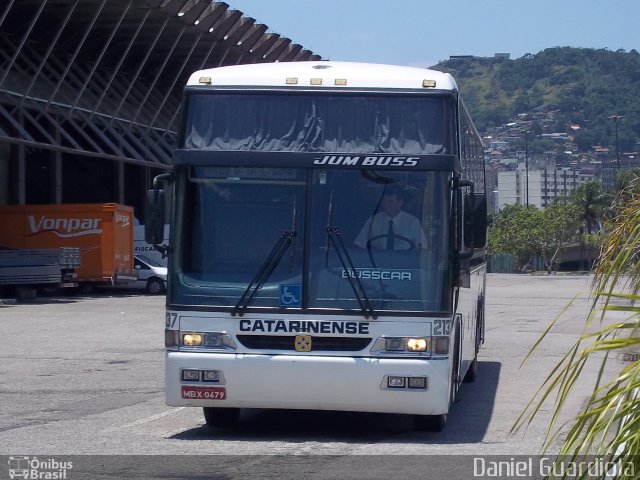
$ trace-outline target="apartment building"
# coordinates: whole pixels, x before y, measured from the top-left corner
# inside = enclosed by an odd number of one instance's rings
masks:
[[[504,171],[498,172],[497,199],[496,208],[501,209],[508,205],[518,204],[531,205],[544,209],[557,199],[570,197],[573,191],[585,182],[594,179],[594,173],[563,168],[537,169],[526,169],[524,164],[519,164],[515,170]]]

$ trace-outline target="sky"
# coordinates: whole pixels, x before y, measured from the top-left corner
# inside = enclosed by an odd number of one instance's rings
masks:
[[[519,58],[528,53],[534,54],[551,47],[564,46],[629,51],[633,49],[640,51],[640,0],[541,0],[533,1],[513,0],[399,0],[391,1],[369,0],[225,0],[230,6],[268,26],[270,31],[288,38],[328,60],[369,62],[424,67],[431,66],[454,55],[492,56],[496,53],[509,53],[512,59]]]

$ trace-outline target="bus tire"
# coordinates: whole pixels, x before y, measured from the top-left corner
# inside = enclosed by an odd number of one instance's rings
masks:
[[[459,378],[459,348],[460,336],[458,325],[455,326],[454,341],[454,350],[452,364],[452,369],[449,390],[449,399],[448,404],[450,409],[454,402],[456,397]],[[440,414],[438,415],[416,415],[414,418],[414,424],[416,429],[437,432],[443,431],[447,422],[447,414]]]
[[[425,431],[438,432],[442,432],[446,426],[447,418],[447,414],[441,414],[439,415],[416,415],[414,418],[414,425],[417,430]]]
[[[203,411],[206,425],[210,427],[228,427],[233,425],[237,422],[240,412],[240,408],[225,408],[203,407]]]
[[[456,323],[455,327],[454,340],[454,348],[452,366],[451,378],[450,382],[449,403],[449,409],[455,401],[457,395],[457,391],[460,383],[460,331],[459,324]]]
[[[472,383],[476,380],[478,371],[478,359],[477,354],[476,354],[467,371],[463,380],[466,383]]]
[[[472,383],[476,380],[478,372],[478,354],[482,340],[481,341],[483,327],[484,317],[484,305],[482,300],[478,300],[478,308],[476,328],[475,351],[474,358],[467,371],[463,380],[466,383]]]

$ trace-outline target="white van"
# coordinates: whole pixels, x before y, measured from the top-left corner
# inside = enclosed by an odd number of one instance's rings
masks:
[[[158,264],[165,267],[167,266],[167,257],[163,258],[161,253],[145,241],[144,225],[137,224],[134,228],[134,255],[140,255],[154,261]],[[169,225],[164,225],[164,235],[163,244],[168,245],[169,243]]]
[[[148,293],[156,295],[166,293],[167,267],[160,264],[155,260],[142,255],[134,255],[134,268],[139,278],[134,282],[129,283],[130,287],[144,288]]]

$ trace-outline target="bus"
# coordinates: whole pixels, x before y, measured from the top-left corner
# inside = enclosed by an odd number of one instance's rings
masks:
[[[171,171],[155,178],[153,188],[147,192],[145,239],[168,253],[168,282],[165,340],[166,402],[169,406],[203,407],[206,425],[224,427],[236,422],[241,409],[292,409],[411,414],[417,429],[442,430],[461,383],[477,376],[479,349],[484,340],[486,225],[485,168],[482,144],[451,75],[434,70],[386,65],[319,61],[229,66],[199,71],[191,76],[185,88],[182,125]],[[170,208],[170,247],[161,246],[166,209]]]

